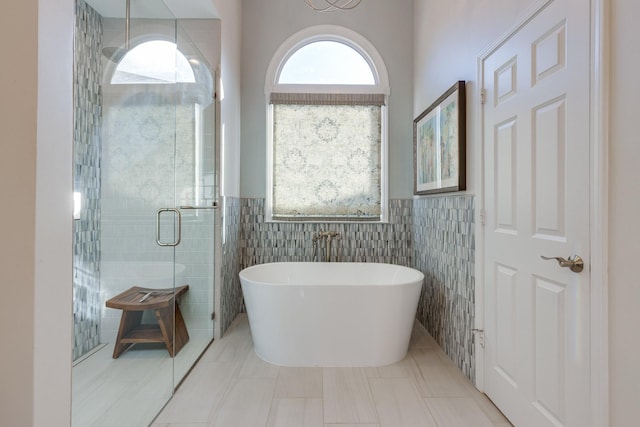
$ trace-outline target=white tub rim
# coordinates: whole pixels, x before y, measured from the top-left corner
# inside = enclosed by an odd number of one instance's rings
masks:
[[[410,285],[416,282],[424,280],[424,275],[421,271],[414,268],[397,264],[376,262],[318,262],[296,261],[280,261],[275,262],[256,264],[242,269],[239,273],[239,277],[248,281],[255,285],[270,286],[315,286],[319,285],[326,286],[401,286]],[[292,266],[322,269],[333,268],[335,269],[359,267],[367,267],[383,269],[387,272],[394,271],[403,275],[400,279],[397,276],[393,277],[390,275],[383,278],[379,276],[367,276],[363,283],[356,283],[347,280],[338,282],[335,281],[330,283],[325,282],[326,277],[323,277],[321,283],[317,283],[305,276],[304,281],[301,279],[293,281],[273,280],[267,280],[263,278],[257,277],[255,273],[259,270],[282,267],[284,268]],[[368,279],[376,279],[372,281]]]

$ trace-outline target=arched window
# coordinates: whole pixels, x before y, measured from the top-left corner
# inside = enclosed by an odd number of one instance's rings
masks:
[[[311,84],[324,85],[328,84],[347,85],[375,85],[375,78],[371,66],[357,50],[341,41],[322,40],[314,41],[295,50],[291,56],[287,58],[278,77],[278,84]]]
[[[129,50],[118,64],[112,76],[111,84],[149,84],[192,83],[196,82],[194,72],[187,59],[177,48],[176,44],[168,41],[158,40],[143,42]]]
[[[267,74],[266,85],[269,119],[268,158],[267,221],[387,221],[387,163],[386,106],[389,90],[386,69],[379,54],[368,41],[355,32],[337,26],[321,26],[307,29],[293,36],[283,44],[273,57]]]

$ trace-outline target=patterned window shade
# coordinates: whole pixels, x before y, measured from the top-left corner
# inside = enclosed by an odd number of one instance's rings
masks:
[[[382,183],[381,175],[382,149],[381,138],[384,95],[358,94],[287,94],[273,93],[270,100],[273,105],[273,171],[272,218],[278,220],[320,220],[376,221],[381,219]]]

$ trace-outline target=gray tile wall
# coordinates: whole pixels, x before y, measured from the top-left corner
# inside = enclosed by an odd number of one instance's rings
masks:
[[[474,225],[474,196],[442,196],[414,199],[413,212],[414,268],[421,270],[425,275],[425,282],[418,309],[417,317],[447,354],[469,379],[474,381],[475,371],[475,360],[472,331],[474,320],[474,293],[475,289],[474,274],[475,244]]]
[[[74,134],[74,190],[82,194],[82,209],[80,219],[74,221],[73,299],[74,336],[73,359],[77,359],[100,343],[100,220],[101,210],[100,200],[101,116],[102,94],[100,82],[102,73],[102,67],[100,58],[102,25],[100,16],[82,0],[77,0],[76,5],[76,24],[74,78],[75,113]]]
[[[224,211],[223,218],[222,255],[222,272],[221,270],[222,283],[220,307],[221,311],[219,318],[222,335],[226,331],[235,318],[243,309],[241,288],[238,274],[240,270],[240,233],[241,211],[242,199],[229,197],[223,197],[223,204]]]
[[[356,223],[272,223],[264,221],[264,199],[242,199],[241,222],[240,267],[244,268],[257,264],[282,261],[314,261],[313,236],[320,231],[335,231],[341,234],[339,238],[332,240],[331,259],[346,262],[381,262],[409,266],[411,262],[412,250],[412,230],[411,200],[391,200],[389,224]],[[325,248],[321,247],[319,251],[322,255]]]
[[[241,199],[224,197],[224,223],[220,329],[224,333],[237,314],[244,310],[242,295],[238,274],[241,269],[257,264],[281,261],[310,261],[314,260],[313,236],[321,230],[332,230],[340,233],[340,238],[333,241],[332,250],[332,259],[348,262],[382,262],[410,266],[411,262],[412,250],[411,200],[390,200],[390,220],[388,224],[350,223],[268,223],[264,221],[264,199]],[[323,256],[325,248],[319,247],[319,256]]]

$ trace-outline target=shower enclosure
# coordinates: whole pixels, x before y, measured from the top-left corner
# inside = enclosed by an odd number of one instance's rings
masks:
[[[178,18],[162,1],[132,0],[116,12],[104,7],[104,2],[77,0],[75,67],[74,276],[73,425],[141,426],[149,424],[168,400],[179,383],[213,338],[214,316],[214,288],[217,216],[216,199],[218,192],[217,172],[215,75],[219,57],[219,20]],[[157,290],[171,303],[168,320],[172,325],[183,316],[189,340],[173,355],[169,350],[173,345],[144,338],[150,329],[159,335],[162,323],[153,310],[140,310],[143,336],[133,339],[136,343],[119,355],[113,351],[124,310],[106,307],[108,301],[134,287]],[[189,289],[177,299],[172,291],[186,284]],[[139,293],[133,301],[139,303],[147,294]],[[123,323],[125,332],[132,328]]]

